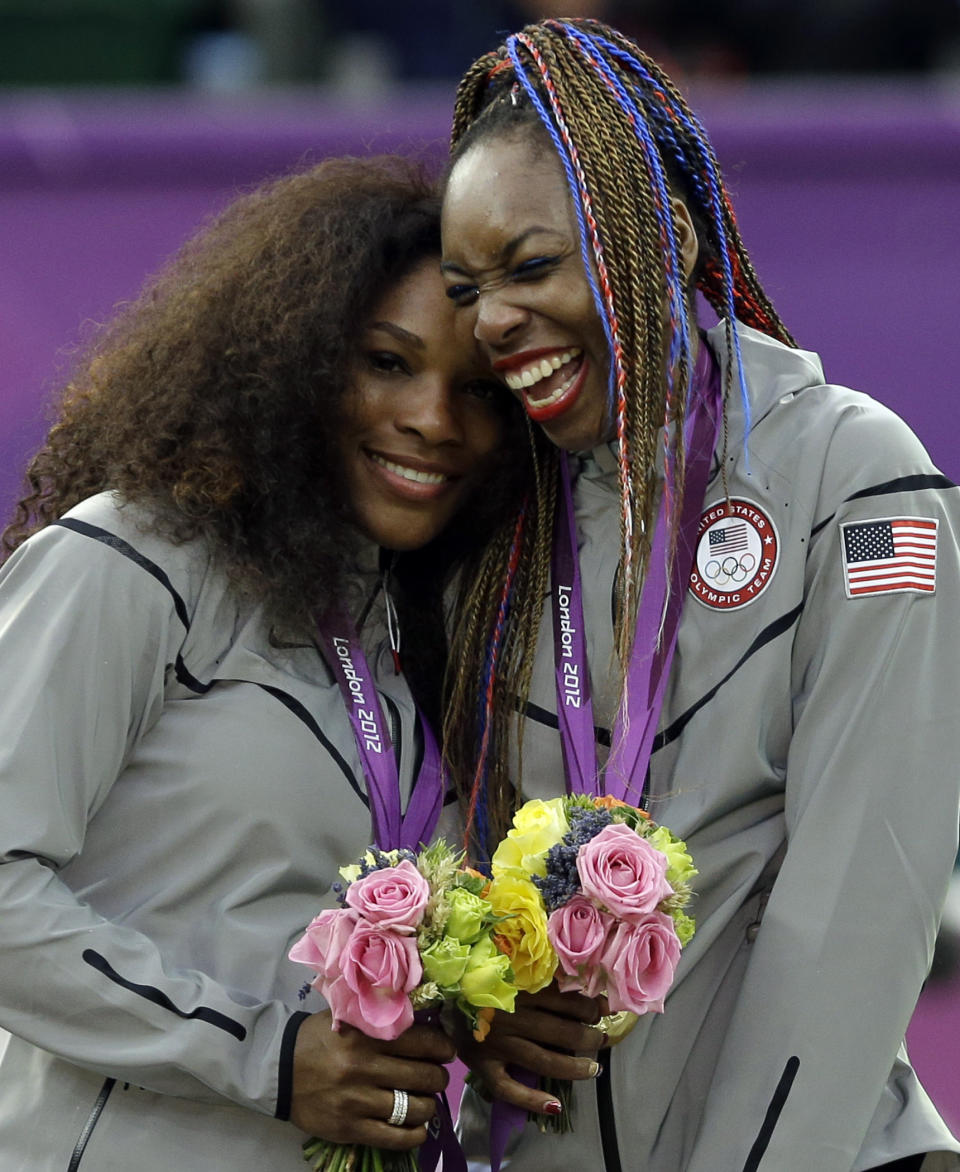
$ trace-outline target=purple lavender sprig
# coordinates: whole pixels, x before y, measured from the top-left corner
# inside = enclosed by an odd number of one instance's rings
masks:
[[[375,871],[392,867],[403,861],[408,861],[416,865],[417,855],[411,850],[403,848],[391,853],[394,857],[371,845],[358,862],[360,873],[356,878],[362,878]]]
[[[564,842],[550,848],[545,856],[546,876],[533,875],[531,879],[540,892],[548,915],[564,904],[580,890],[580,880],[576,865],[578,846],[569,845]]]
[[[555,845],[548,850],[545,857],[546,876],[532,876],[533,882],[540,892],[548,914],[562,906],[581,890],[581,885],[576,860],[580,847],[597,835],[613,821],[609,811],[572,803],[567,810],[567,818],[570,828],[560,844]]]
[[[592,808],[576,805],[567,810],[567,816],[570,829],[563,839],[565,844],[579,846],[583,845],[597,835],[613,821],[610,811],[603,808]]]

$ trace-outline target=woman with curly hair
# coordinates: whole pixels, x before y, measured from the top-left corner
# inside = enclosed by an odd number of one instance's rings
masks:
[[[447,290],[501,378],[536,425],[536,473],[525,507],[466,576],[452,658],[458,672],[446,728],[470,841],[482,859],[521,800],[587,792],[639,804],[688,843],[695,863],[695,935],[683,951],[663,1013],[648,1012],[614,1048],[594,1024],[602,1007],[575,993],[535,992],[512,1016],[498,1015],[487,1041],[463,1050],[476,1075],[461,1116],[468,1155],[486,1168],[486,1106],[475,1090],[541,1117],[565,1113],[564,1103],[517,1070],[574,1083],[572,1133],[558,1138],[528,1126],[510,1153],[510,1172],[556,1167],[655,1172],[833,1172],[958,1168],[960,1151],[913,1073],[902,1043],[930,958],[957,844],[960,737],[955,698],[960,646],[960,497],[899,418],[863,394],[827,384],[817,355],[799,349],[762,288],[742,241],[709,138],[669,78],[630,40],[598,22],[569,19],[534,23],[471,66],[459,88],[442,225]],[[696,296],[704,295],[720,322],[700,332]],[[614,947],[584,933],[583,952]],[[504,1108],[494,1107],[496,1133],[503,1140]]]
[[[406,1150],[423,1143],[453,1049],[440,1031],[419,1024],[391,1044],[331,1028],[331,1017],[287,954],[343,865],[373,842],[374,795],[328,652],[334,635],[357,662],[366,651],[388,728],[408,833],[428,837],[443,798],[420,712],[436,717],[443,661],[443,577],[513,493],[512,404],[480,366],[469,334],[460,342],[439,275],[439,204],[428,185],[400,161],[333,161],[265,186],[233,204],[100,333],[67,389],[47,441],[28,468],[29,489],[4,537],[7,557],[0,573],[0,1024],[12,1034],[0,1067],[0,1166],[42,1172],[87,1169],[300,1170],[306,1136]],[[389,1125],[395,1089],[409,1093],[406,1120]]]

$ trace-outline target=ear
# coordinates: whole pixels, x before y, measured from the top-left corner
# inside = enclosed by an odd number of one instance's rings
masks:
[[[685,203],[680,198],[673,196],[670,201],[674,219],[681,259],[684,270],[685,283],[689,284],[693,272],[699,255],[699,245],[694,225],[689,211]]]

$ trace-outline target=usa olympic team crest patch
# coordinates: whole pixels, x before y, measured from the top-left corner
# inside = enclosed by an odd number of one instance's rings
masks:
[[[700,518],[694,563],[690,575],[689,590],[698,601],[711,609],[731,610],[747,606],[763,593],[772,579],[778,562],[779,542],[777,531],[772,519],[752,501],[732,497],[707,507]]]

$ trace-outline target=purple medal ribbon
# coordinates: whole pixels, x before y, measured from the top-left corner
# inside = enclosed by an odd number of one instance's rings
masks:
[[[556,526],[552,566],[552,598],[558,716],[568,793],[607,794],[637,804],[641,797],[676,642],[685,590],[694,554],[697,529],[719,427],[721,399],[719,371],[707,343],[701,342],[694,374],[693,401],[685,422],[686,475],[677,545],[667,594],[667,522],[662,498],[639,608],[634,641],[627,674],[625,702],[617,716],[606,768],[602,777],[597,762],[582,603],[582,593],[570,475],[566,461],[562,465],[563,488]]]
[[[567,460],[561,463],[561,495],[555,529],[551,568],[557,710],[568,793],[611,796],[637,804],[641,797],[674,652],[685,591],[694,556],[697,530],[722,414],[722,397],[718,365],[705,341],[701,341],[693,379],[691,408],[684,423],[686,466],[682,511],[667,595],[667,527],[663,495],[642,592],[626,685],[625,703],[618,714],[606,768],[602,775],[598,766],[589,679],[577,537],[571,479]],[[512,1131],[523,1129],[527,1112],[499,1100],[492,1106],[490,1126],[491,1172],[498,1172]],[[537,1086],[537,1078],[528,1071],[511,1067],[510,1076],[528,1086]]]
[[[403,848],[415,850],[432,836],[442,807],[444,788],[439,749],[429,724],[418,710],[418,720],[423,740],[423,760],[409,799],[406,814],[401,814],[400,780],[393,748],[369,666],[351,623],[342,616],[334,616],[319,623],[319,640],[341,691],[353,731],[368,793],[374,841],[382,851]]]
[[[426,718],[417,710],[423,745],[422,762],[408,802],[406,813],[402,814],[398,766],[371,671],[350,620],[335,613],[319,622],[318,638],[341,691],[354,734],[369,799],[374,842],[383,851],[404,848],[415,851],[433,835],[442,807],[445,785],[438,745]],[[466,1161],[456,1136],[446,1094],[436,1095],[436,1114],[428,1130],[428,1137],[417,1154],[422,1172],[434,1172],[442,1155],[444,1172],[466,1172]]]
[[[594,792],[598,780],[592,707],[583,623],[582,594],[577,551],[576,520],[572,497],[572,485],[567,462],[565,458],[561,462],[561,496],[556,521],[552,554],[552,593],[557,713],[564,757],[568,793],[589,794]]]

